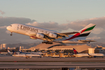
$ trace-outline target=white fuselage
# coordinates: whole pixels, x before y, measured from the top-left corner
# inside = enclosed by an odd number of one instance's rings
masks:
[[[84,53],[80,53],[78,54],[74,54],[75,57],[90,57],[88,56],[97,57],[104,57],[105,55],[101,53],[96,53],[90,54]]]
[[[30,36],[33,34],[39,33],[48,34],[52,32],[53,33],[55,32],[43,29],[36,27],[32,27],[20,24],[12,24],[12,26],[8,26],[7,29],[12,32],[18,33]]]
[[[42,38],[44,37],[44,35],[48,35],[48,36],[51,36],[53,34],[53,37],[56,37],[56,34],[57,32],[45,29],[39,28],[38,27],[31,27],[32,26],[22,25],[22,24],[11,24],[12,25],[7,27],[7,30],[9,30],[10,32],[15,32],[15,33],[23,34],[24,35],[30,36],[31,39],[42,39],[43,40]],[[53,41],[63,41],[73,36],[73,35],[68,35],[68,37],[57,38],[57,39],[55,38]],[[77,38],[75,38],[71,40],[79,40]],[[81,39],[84,39],[84,37],[82,37]],[[33,35],[34,35],[34,36]],[[37,37],[38,36],[38,37]],[[80,38],[80,37],[79,37]]]
[[[15,54],[11,56],[20,57],[40,57],[42,55],[36,54]]]
[[[83,53],[79,54],[74,54],[75,57],[86,57],[90,56],[86,53]]]

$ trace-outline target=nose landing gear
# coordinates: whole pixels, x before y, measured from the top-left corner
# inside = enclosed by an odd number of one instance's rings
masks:
[[[12,35],[12,31],[10,35],[11,37]]]

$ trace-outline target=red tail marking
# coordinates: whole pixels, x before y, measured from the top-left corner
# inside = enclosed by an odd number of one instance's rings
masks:
[[[74,48],[73,50],[74,54],[77,54],[77,52]]]
[[[69,40],[75,38],[80,35],[80,33],[82,33],[87,29],[85,29],[83,30],[79,33],[76,33],[75,35],[68,39],[65,40]]]
[[[38,38],[34,36],[30,36],[36,39],[38,39]]]
[[[69,40],[75,38],[80,35],[80,33],[76,33],[75,35],[68,39],[65,40]]]
[[[81,33],[82,33],[87,29],[85,29],[80,32]]]

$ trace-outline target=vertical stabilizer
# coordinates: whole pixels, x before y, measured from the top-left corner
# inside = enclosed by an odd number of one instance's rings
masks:
[[[75,54],[79,53],[73,48],[73,50],[74,54]]]
[[[93,24],[92,23],[86,26],[87,26],[80,30],[79,32],[73,35],[72,37],[69,38],[69,39],[66,39],[67,40],[75,39],[75,38],[79,40],[81,40],[83,38],[83,39],[86,39],[87,36],[90,34],[91,31],[93,30],[94,27],[97,25]],[[80,39],[80,38],[82,38]],[[83,37],[84,37],[84,38]]]
[[[80,35],[82,33],[90,33],[92,30],[96,25],[91,23],[91,24],[88,25],[79,31]]]

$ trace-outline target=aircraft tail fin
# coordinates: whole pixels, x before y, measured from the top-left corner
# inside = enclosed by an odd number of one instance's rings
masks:
[[[91,24],[88,25],[82,29],[77,33],[73,35],[73,36],[68,39],[65,40],[77,39],[80,40],[82,39],[86,39],[86,38],[90,33],[96,25],[91,23]]]
[[[85,38],[89,35],[96,25],[91,23],[91,24],[88,25],[79,31],[79,35],[77,37],[81,38],[82,39],[87,39]]]
[[[79,31],[80,34],[86,34],[91,32],[92,30],[96,25],[91,23],[91,24],[88,25]]]
[[[73,53],[76,54],[78,53],[73,47]]]

